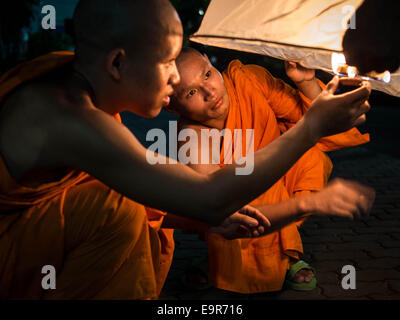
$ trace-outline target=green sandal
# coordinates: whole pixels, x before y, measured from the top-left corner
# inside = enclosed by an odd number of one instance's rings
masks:
[[[317,281],[315,275],[315,270],[309,264],[302,260],[300,260],[293,264],[292,264],[290,268],[287,273],[285,281],[285,286],[290,289],[298,291],[308,291],[312,290],[316,288]],[[298,271],[302,270],[303,269],[311,269],[313,272],[313,276],[310,282],[301,282],[300,283],[293,281],[294,277]]]

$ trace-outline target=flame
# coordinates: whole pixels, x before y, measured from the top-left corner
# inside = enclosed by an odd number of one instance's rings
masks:
[[[389,71],[385,71],[383,75],[383,80],[385,83],[389,83],[391,79],[391,73]]]
[[[350,78],[352,78],[356,77],[357,73],[357,69],[358,68],[349,66],[347,70],[347,73]]]
[[[346,65],[346,59],[344,55],[345,54],[333,52],[331,55],[331,65],[332,69],[335,74],[339,74],[339,68]]]
[[[386,83],[389,83],[391,79],[391,74],[388,70],[383,73],[379,73],[372,71],[364,75],[359,75],[358,69],[353,66],[348,66],[346,63],[346,59],[344,55],[345,54],[333,52],[331,55],[331,65],[333,72],[337,75],[344,75],[348,77],[353,78],[359,77],[365,80],[377,80],[382,81]]]

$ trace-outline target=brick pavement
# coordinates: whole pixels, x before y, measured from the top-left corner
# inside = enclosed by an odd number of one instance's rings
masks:
[[[400,300],[400,158],[395,157],[360,146],[349,149],[337,151],[330,155],[334,165],[333,177],[338,176],[359,181],[375,188],[377,194],[375,204],[370,216],[361,220],[351,221],[335,218],[322,218],[312,217],[307,220],[300,231],[302,236],[305,254],[303,258],[316,268],[318,284],[316,289],[309,292],[298,292],[291,290],[283,290],[279,292],[254,294],[247,295],[234,293],[213,288],[202,291],[191,291],[182,286],[180,279],[184,272],[186,266],[195,259],[205,259],[207,255],[206,245],[195,236],[176,231],[176,250],[173,264],[160,299],[243,299],[247,300],[274,299],[278,300],[293,299],[311,299],[315,300],[328,299],[376,299],[380,300],[393,299]],[[344,290],[341,286],[342,275],[341,270],[344,265],[353,265],[356,270],[356,290]]]

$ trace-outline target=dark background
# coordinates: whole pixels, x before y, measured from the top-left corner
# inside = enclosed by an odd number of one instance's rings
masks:
[[[33,58],[51,51],[62,50],[74,50],[71,26],[71,17],[78,0],[16,0],[7,2],[7,8],[3,7],[0,11],[0,75],[7,70],[22,61]],[[224,70],[230,61],[234,59],[239,59],[244,63],[254,63],[265,67],[276,77],[280,78],[293,85],[286,75],[283,66],[283,61],[265,56],[212,47],[207,47],[190,42],[187,37],[197,31],[210,0],[171,0],[181,18],[185,33],[184,46],[192,46],[207,54],[215,66],[220,70]],[[371,133],[371,143],[368,144],[368,148],[381,152],[389,153],[395,156],[400,156],[398,122],[400,114],[400,99],[374,90],[370,99],[372,108],[367,117],[367,124],[363,125],[359,130]],[[146,133],[150,128],[159,127],[168,132],[168,120],[177,119],[173,115],[163,112],[156,119],[144,119],[131,113],[124,112],[122,116],[124,122],[145,146],[149,145],[145,138]],[[57,14],[57,30],[44,30],[40,27],[42,15],[41,7],[46,4],[51,4],[55,6]],[[317,69],[317,76],[326,83],[332,76]]]

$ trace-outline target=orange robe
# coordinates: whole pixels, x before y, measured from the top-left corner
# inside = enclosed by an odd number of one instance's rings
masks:
[[[144,206],[124,197],[84,172],[73,170],[62,178],[33,188],[19,184],[9,173],[6,164],[0,154],[0,299],[148,299],[157,298],[165,281],[172,259],[174,246],[172,229],[160,229],[165,213]],[[25,83],[71,62],[74,56],[69,52],[59,52],[46,55],[20,65],[0,77],[0,104],[12,90]],[[43,290],[41,283],[44,276],[41,272],[44,265],[53,265],[56,271],[56,290]],[[115,120],[122,122],[118,114]]]
[[[254,129],[254,151],[261,149],[280,136],[281,132],[286,130],[292,126],[301,118],[308,108],[311,101],[282,81],[271,76],[268,71],[261,67],[253,65],[242,65],[240,61],[234,59],[223,74],[224,81],[228,92],[230,105],[225,125],[233,133],[233,129],[242,129],[242,154],[246,156],[246,129]],[[208,247],[210,279],[216,287],[231,291],[243,293],[251,293],[277,291],[281,289],[289,266],[289,258],[299,259],[303,251],[301,239],[298,230],[301,221],[287,226],[276,232],[259,238],[249,239],[226,240],[218,234],[206,234]],[[362,135],[356,128],[344,133],[321,139],[317,145],[304,154],[284,176],[263,194],[249,204],[255,206],[276,203],[297,196],[322,189],[327,182],[332,169],[332,164],[329,158],[321,151],[328,151],[361,144],[369,141],[369,135]],[[225,145],[221,147],[220,167],[224,166],[224,153]],[[325,86],[320,82],[321,87]]]

